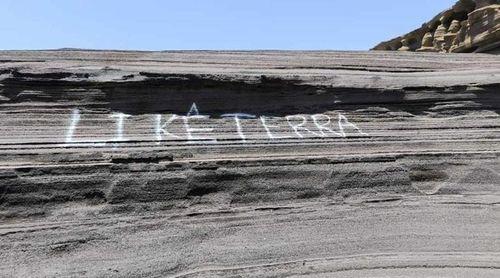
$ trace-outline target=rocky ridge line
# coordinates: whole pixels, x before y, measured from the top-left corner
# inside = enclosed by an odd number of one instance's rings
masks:
[[[451,8],[442,12],[421,27],[407,34],[379,44],[372,49],[379,50],[429,52],[446,52],[461,53],[465,52],[488,53],[500,53],[500,1],[496,0],[460,0]]]

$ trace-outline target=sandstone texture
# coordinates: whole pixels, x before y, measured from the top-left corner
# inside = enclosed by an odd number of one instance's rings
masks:
[[[481,53],[489,53],[500,54],[500,0],[460,0],[451,8],[442,12],[421,27],[407,34],[379,44],[372,49],[377,50],[429,52],[439,52],[468,53],[472,52]]]
[[[486,54],[387,52],[190,51],[148,52],[60,50],[56,51],[0,51],[0,263],[0,277],[498,277],[500,273],[500,56]]]

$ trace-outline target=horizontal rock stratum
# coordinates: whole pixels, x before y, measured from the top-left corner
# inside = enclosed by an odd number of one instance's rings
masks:
[[[0,277],[333,277],[498,277],[500,272],[500,116],[500,57],[494,55],[388,52],[188,51],[184,52],[62,51],[0,51],[0,261]]]
[[[429,52],[451,52],[460,53],[464,52],[500,53],[500,0],[460,0],[451,8],[442,12],[421,27],[407,34],[379,44],[372,49],[377,50],[391,50],[406,51]]]

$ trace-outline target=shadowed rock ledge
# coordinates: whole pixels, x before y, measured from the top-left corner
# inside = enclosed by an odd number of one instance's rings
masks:
[[[500,269],[499,175],[500,127],[500,57],[484,54],[448,54],[393,52],[293,52],[281,51],[235,52],[229,51],[143,52],[62,50],[58,51],[0,51],[0,249],[0,276],[39,277],[79,276],[106,277],[253,277],[298,276],[310,277],[437,276],[497,277]]]

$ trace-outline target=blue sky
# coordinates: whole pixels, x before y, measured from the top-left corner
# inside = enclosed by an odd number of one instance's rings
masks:
[[[161,50],[206,49],[280,49],[295,50],[300,49],[367,50],[379,42],[408,32],[420,26],[439,12],[454,5],[455,0],[425,0],[411,1],[389,0],[188,0],[41,0],[1,0],[0,5],[0,49],[50,49],[67,47],[96,49]]]

